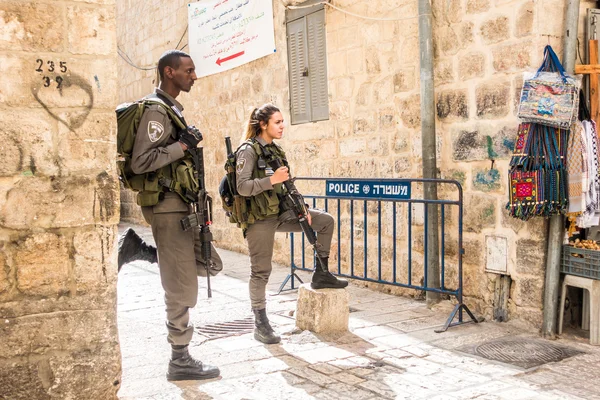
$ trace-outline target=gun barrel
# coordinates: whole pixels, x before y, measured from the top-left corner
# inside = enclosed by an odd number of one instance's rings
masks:
[[[227,137],[226,135],[225,140],[227,155],[228,157],[233,153],[231,143],[231,139],[228,135]]]

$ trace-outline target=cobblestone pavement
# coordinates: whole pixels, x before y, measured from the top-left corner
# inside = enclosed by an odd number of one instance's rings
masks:
[[[170,351],[166,338],[163,297],[157,266],[141,261],[125,265],[119,275],[118,292],[118,318],[123,370],[119,399],[239,399],[427,399],[600,399],[600,348],[587,345],[586,340],[562,339],[550,343],[563,345],[584,352],[561,361],[526,369],[477,357],[462,351],[486,340],[505,337],[538,338],[537,333],[527,330],[513,322],[503,323],[487,322],[454,327],[441,334],[433,330],[444,323],[452,307],[447,301],[430,310],[422,302],[380,293],[352,284],[348,288],[351,297],[350,332],[337,335],[316,335],[306,331],[296,333],[293,315],[297,292],[274,293],[289,271],[284,266],[275,266],[269,285],[268,312],[274,327],[283,336],[280,344],[264,345],[254,340],[251,333],[214,339],[196,333],[190,346],[191,353],[203,361],[221,367],[221,378],[205,381],[168,382],[165,377]],[[243,319],[251,316],[247,284],[250,264],[246,255],[221,250],[225,270],[212,280],[213,298],[207,299],[204,277],[200,280],[199,302],[190,316],[197,330],[206,324]],[[136,227],[136,231],[151,240],[149,229]],[[309,281],[309,274],[300,273],[301,277]]]

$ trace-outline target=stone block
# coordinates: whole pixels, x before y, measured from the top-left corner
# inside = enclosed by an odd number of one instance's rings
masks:
[[[454,55],[460,50],[461,46],[461,42],[457,33],[456,27],[452,26],[447,26],[436,30],[434,35],[436,44],[439,46],[439,49],[443,55]]]
[[[449,23],[457,23],[461,22],[464,12],[462,2],[458,1],[445,1],[441,0],[439,1],[432,1],[432,10],[434,17],[434,21],[446,21]]]
[[[463,120],[468,119],[469,112],[468,107],[469,102],[468,98],[468,94],[466,90],[446,90],[439,92],[437,97],[436,106],[438,117],[442,120],[452,120],[461,119]]]
[[[437,84],[443,84],[450,83],[454,81],[454,67],[452,59],[448,59],[442,60],[439,59],[435,61],[434,68],[434,79]]]
[[[6,258],[4,252],[6,251],[3,243],[0,243],[0,249],[3,253],[0,253],[0,300],[7,293],[12,285],[9,278],[10,269],[6,262]]]
[[[535,240],[528,238],[523,238],[516,241],[516,262],[514,266],[515,273],[538,276],[544,276],[547,242],[544,240]]]
[[[353,135],[374,135],[377,129],[377,122],[374,115],[370,114],[359,114],[355,116],[353,127]]]
[[[89,231],[81,231],[76,233],[73,238],[74,262],[74,276],[78,293],[94,290],[102,291],[106,289],[107,284],[113,284],[116,280],[117,274],[116,249],[113,245],[116,237],[116,228],[112,227],[99,227]]]
[[[509,19],[505,16],[500,16],[483,22],[480,28],[481,36],[484,43],[489,44],[497,43],[508,39],[510,36]]]
[[[42,52],[55,52],[64,50],[63,37],[65,19],[61,15],[63,7],[53,6],[49,7],[47,4],[38,2],[8,1],[3,1],[0,7],[0,50]],[[23,65],[34,65],[32,62]],[[3,67],[3,71],[10,71]]]
[[[14,264],[16,271],[17,287],[20,292],[29,295],[38,295],[54,297],[68,293],[69,272],[71,263],[69,252],[69,244],[67,238],[49,233],[42,233],[30,236],[17,246],[13,254]]]
[[[62,171],[71,174],[84,173],[90,170],[106,171],[115,174],[116,170],[115,158],[116,150],[116,121],[113,113],[90,112],[92,113],[68,113],[60,114],[60,118],[68,123],[59,125],[58,148],[58,161],[62,167]]]
[[[504,117],[509,113],[510,105],[510,82],[490,82],[478,86],[476,89],[476,114],[478,118],[489,119]]]
[[[317,333],[324,333],[348,331],[349,309],[349,294],[347,290],[343,289],[320,289],[316,290],[311,288],[309,283],[305,283],[299,287],[296,315],[296,326],[303,330],[308,330]]]
[[[3,219],[5,227],[14,229],[72,227],[94,224],[118,224],[119,212],[119,183],[117,177],[101,171],[96,177],[77,176],[42,178],[30,177],[21,180],[14,185],[13,189],[8,192],[4,206],[0,210],[0,219]],[[15,213],[10,210],[20,209],[20,213]]]
[[[349,74],[354,74],[365,71],[365,59],[364,52],[363,48],[356,48],[347,50],[346,58],[347,70]]]
[[[415,94],[405,98],[396,100],[396,108],[400,115],[402,121],[405,127],[410,128],[420,128],[421,120],[420,113],[421,109],[420,100],[420,94]]]
[[[386,107],[379,110],[378,109],[379,131],[390,131],[395,130],[397,123],[394,109],[390,107]]]
[[[370,74],[377,74],[381,72],[380,57],[380,52],[377,46],[367,47],[365,53],[366,72]]]
[[[32,110],[24,111],[17,111],[8,109],[0,113],[0,151],[4,155],[0,161],[0,176],[14,176],[18,175],[31,176],[36,174],[49,175],[57,174],[59,170],[54,152],[52,141],[55,124],[45,112]]]
[[[466,9],[468,14],[472,14],[481,13],[488,11],[490,8],[491,4],[490,0],[467,0],[467,2]]]
[[[116,36],[116,23],[114,7],[83,7],[76,5],[67,7],[67,19],[69,23],[67,36],[69,44],[69,51],[73,54],[100,54],[107,55],[115,52]]]
[[[406,68],[396,72],[393,77],[394,93],[398,93],[410,91],[415,88],[415,68]]]
[[[349,99],[353,96],[355,84],[355,80],[354,77],[343,77],[338,79],[337,80],[336,85],[337,94],[336,98],[343,99]]]
[[[465,196],[464,209],[464,232],[471,232],[480,233],[483,229],[495,227],[496,217],[496,199],[493,197],[475,194],[471,194],[467,193]]]
[[[515,37],[522,37],[530,35],[533,31],[534,15],[534,1],[529,1],[524,4],[520,6],[515,22]]]
[[[340,141],[339,146],[340,146],[339,151],[340,156],[345,157],[352,157],[360,155],[366,153],[367,143],[365,140],[360,139],[356,139],[347,139]]]
[[[516,305],[523,307],[541,307],[542,302],[544,279],[543,275],[536,277],[513,277],[514,289],[511,297],[514,301]]]
[[[58,114],[66,108],[79,108],[88,113],[94,108],[101,108],[114,109],[117,95],[117,79],[115,70],[113,66],[116,61],[112,54],[107,57],[98,57],[91,60],[71,57],[51,56],[43,58],[44,64],[40,71],[36,71],[36,56],[10,56],[0,55],[0,65],[3,70],[11,70],[13,74],[3,74],[0,78],[0,99],[6,106],[18,106],[44,109],[47,114],[59,123],[66,124],[60,121]],[[33,68],[23,68],[22,65],[33,65]],[[47,64],[53,62],[52,66]]]
[[[471,53],[462,57],[459,61],[459,77],[461,81],[477,77],[481,77],[485,75],[485,55],[482,53]]]
[[[500,45],[492,49],[493,65],[495,71],[502,72],[508,72],[512,71],[517,72],[521,72],[532,65],[532,56],[535,52],[533,45],[529,42],[520,42],[506,45]]]
[[[497,191],[502,189],[502,176],[500,172],[496,169],[483,168],[485,169],[475,169],[473,172],[473,189],[485,192]]]
[[[408,151],[408,148],[410,136],[410,132],[406,129],[401,129],[397,128],[394,135],[392,149],[397,153],[404,153]]]

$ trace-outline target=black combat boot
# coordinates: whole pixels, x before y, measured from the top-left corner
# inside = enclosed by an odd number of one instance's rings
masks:
[[[281,339],[280,336],[276,335],[269,322],[267,318],[266,309],[252,309],[255,317],[255,321],[254,338],[258,341],[267,344],[274,344],[279,343]]]
[[[166,376],[168,381],[193,380],[199,380],[215,378],[220,375],[220,371],[218,367],[204,364],[200,361],[193,358],[188,351],[188,346],[173,346],[171,359],[169,363],[167,375]]]
[[[147,261],[151,263],[157,263],[157,251],[155,247],[147,244],[142,238],[138,236],[132,228],[128,228],[119,238],[118,243],[118,268],[119,272],[123,265],[136,260],[140,260]]]
[[[317,265],[313,274],[311,284],[311,288],[316,289],[331,288],[336,289],[340,288],[344,288],[348,285],[348,281],[336,278],[335,276],[328,271],[328,257],[317,257]]]

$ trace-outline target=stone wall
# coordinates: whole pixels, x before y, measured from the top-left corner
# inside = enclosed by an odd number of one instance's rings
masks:
[[[476,312],[489,318],[492,312],[495,274],[485,272],[488,252],[504,259],[513,281],[509,308],[511,318],[518,318],[537,326],[541,324],[544,274],[546,222],[539,218],[526,223],[511,219],[506,213],[508,164],[518,124],[516,110],[522,73],[538,67],[542,57],[543,46],[549,42],[560,55],[565,3],[558,0],[433,0],[438,162],[441,177],[457,179],[465,190],[464,269],[466,301]],[[421,177],[419,60],[417,1],[379,1],[334,0],[334,5],[354,13],[379,18],[404,18],[396,21],[374,21],[357,18],[326,6],[326,17],[330,120],[287,127],[282,143],[288,155],[295,175],[326,177]],[[207,160],[214,162],[208,168],[207,185],[215,194],[224,161],[223,136],[230,135],[234,143],[239,140],[252,107],[267,102],[278,104],[289,122],[289,98],[285,20],[285,5],[299,5],[300,1],[273,1],[277,53],[232,70],[200,79],[190,94],[181,96],[188,118],[204,131]],[[187,16],[185,2],[160,1],[170,12],[141,0],[117,1],[119,18],[129,23],[119,24],[118,43],[138,66],[151,66],[163,51],[176,45],[185,29]],[[153,72],[134,69],[120,59],[120,99],[124,101],[143,96],[152,89]],[[214,232],[219,246],[238,251],[247,251],[240,232],[228,224],[216,205]],[[456,282],[456,245],[457,211],[446,214],[449,233],[446,243],[448,258],[448,284]],[[422,269],[422,208],[414,207],[414,259],[415,278]],[[390,275],[392,244],[389,209],[383,230],[382,254],[385,277]],[[287,263],[289,259],[289,240],[282,234],[276,246],[276,260]],[[362,222],[359,214],[355,228],[355,260],[362,260]],[[347,264],[349,232],[344,230],[341,259]],[[378,247],[373,234],[379,227],[369,222],[369,245]],[[373,273],[377,253],[369,251],[369,272]],[[383,290],[412,295],[416,292],[372,285]],[[582,2],[581,33],[586,7],[592,7],[594,2]],[[407,253],[399,252],[399,265],[406,266]],[[396,246],[407,249],[406,237],[402,235]],[[440,195],[455,196],[448,188],[441,188]],[[397,222],[407,224],[405,209]]]
[[[106,399],[116,398],[121,372],[116,320],[116,255],[114,251],[119,217],[119,190],[115,167],[115,126],[114,111],[117,89],[115,34],[115,8],[113,0],[49,1],[1,1],[0,8],[0,134],[0,262],[0,398],[31,399],[69,398]]]

